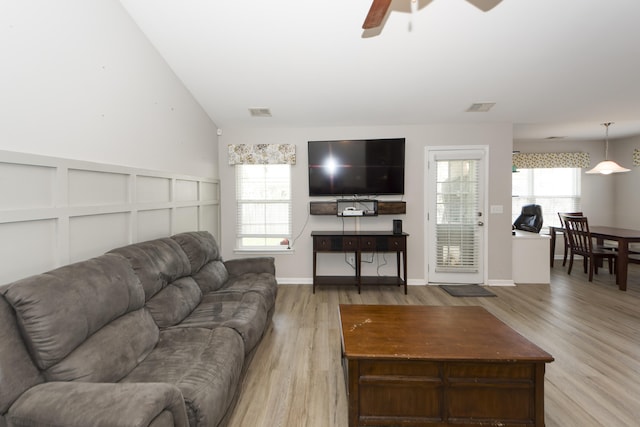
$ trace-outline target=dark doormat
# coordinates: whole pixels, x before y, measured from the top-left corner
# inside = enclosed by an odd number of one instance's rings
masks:
[[[478,285],[439,285],[439,287],[451,295],[455,297],[495,297],[495,294],[482,287]]]

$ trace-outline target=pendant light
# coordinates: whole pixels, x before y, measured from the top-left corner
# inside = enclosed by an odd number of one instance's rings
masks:
[[[594,168],[584,173],[591,174],[599,174],[608,175],[614,173],[627,172],[631,170],[620,166],[616,162],[609,160],[608,155],[608,130],[612,122],[608,122],[602,124],[606,128],[605,151],[605,160],[597,164]]]

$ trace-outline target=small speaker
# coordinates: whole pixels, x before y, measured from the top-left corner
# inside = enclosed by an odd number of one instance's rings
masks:
[[[402,220],[393,219],[393,234],[402,234]]]

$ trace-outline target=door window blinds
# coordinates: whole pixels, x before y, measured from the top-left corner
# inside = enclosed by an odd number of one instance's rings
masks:
[[[437,245],[436,272],[478,272],[479,244],[477,232],[479,217],[479,161],[474,159],[462,159],[458,160],[436,160],[436,233]]]

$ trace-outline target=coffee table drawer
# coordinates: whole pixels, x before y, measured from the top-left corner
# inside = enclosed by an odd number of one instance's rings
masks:
[[[394,361],[387,362],[381,361],[370,361],[364,360],[359,362],[359,373],[361,377],[365,377],[370,376],[374,377],[383,376],[412,376],[423,377],[427,376],[432,377],[441,377],[441,370],[442,364],[437,362]]]
[[[360,361],[358,365],[359,403],[360,422],[364,425],[401,425],[408,419],[442,421],[443,395],[442,391],[443,383],[441,376],[441,364],[428,362],[368,361]]]

